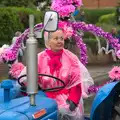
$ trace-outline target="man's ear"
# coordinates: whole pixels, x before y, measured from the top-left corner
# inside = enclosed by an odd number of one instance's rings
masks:
[[[50,45],[50,41],[49,39],[47,43],[48,45],[49,47]]]
[[[47,45],[49,48],[51,45],[51,44],[50,40],[48,40]]]

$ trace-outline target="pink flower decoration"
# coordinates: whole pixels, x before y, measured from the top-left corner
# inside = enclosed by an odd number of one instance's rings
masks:
[[[119,59],[120,59],[120,50],[118,50],[116,54]]]
[[[75,11],[76,7],[78,7],[82,5],[82,0],[53,0],[52,3],[51,9],[54,10],[59,13],[60,17],[69,17],[71,13],[73,13]]]
[[[64,29],[65,36],[64,34],[65,39],[68,38],[69,38],[73,35],[73,31],[72,27],[67,27],[67,25]]]
[[[64,33],[64,37],[65,39],[70,38],[73,34],[73,30],[71,26],[68,26],[68,23],[64,21],[65,22],[61,21],[60,21],[58,25],[60,29],[61,28],[62,29]]]
[[[67,26],[68,23],[65,21],[60,21],[58,25],[58,27],[62,29],[66,26]]]
[[[119,80],[120,78],[120,67],[116,66],[114,67],[113,68],[109,73],[108,73],[110,78],[113,80],[116,80],[114,79]]]
[[[13,64],[9,72],[11,75],[12,76],[15,78],[18,78],[21,72],[24,68],[25,66],[21,63],[16,63],[14,64]]]

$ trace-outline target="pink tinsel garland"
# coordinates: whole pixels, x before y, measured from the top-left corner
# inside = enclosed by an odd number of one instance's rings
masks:
[[[75,40],[77,45],[80,50],[80,60],[85,66],[88,62],[87,51],[86,43],[85,45],[84,43],[81,36],[76,33],[74,33],[73,36],[74,40]]]
[[[19,49],[20,48],[23,41],[24,40],[26,40],[28,36],[29,32],[29,29],[26,29],[28,30],[24,30],[26,31],[19,36],[21,37],[18,37],[15,43],[8,48],[4,50],[4,51],[0,56],[0,62],[4,61],[8,62],[9,61],[13,61],[17,59],[17,57]],[[37,31],[43,28],[43,24],[38,24],[34,27],[34,31]]]
[[[72,27],[74,31],[82,30],[82,31],[86,32],[90,32],[95,35],[99,37],[102,37],[109,41],[109,44],[111,44],[113,48],[117,51],[120,50],[120,44],[118,42],[120,41],[116,38],[113,38],[112,34],[108,32],[106,32],[99,27],[96,26],[92,24],[87,24],[83,22],[73,22],[69,23],[72,24]]]
[[[105,85],[115,81],[117,80],[110,80],[108,81],[102,85],[98,85],[97,87],[97,85],[93,85],[88,88],[88,94],[96,94],[99,90],[99,89]]]

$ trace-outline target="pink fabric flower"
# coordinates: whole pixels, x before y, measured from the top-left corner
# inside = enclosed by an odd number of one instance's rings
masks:
[[[64,38],[66,39],[72,37],[73,33],[73,30],[71,26],[70,25],[69,27],[67,22],[60,21],[58,27],[59,25],[59,29],[60,28],[63,30],[64,34]]]
[[[113,80],[116,80],[114,79],[119,80],[120,78],[120,67],[116,66],[114,67],[113,68],[109,73],[108,73],[110,78]]]
[[[9,72],[11,75],[12,76],[15,78],[18,78],[21,72],[24,68],[25,66],[21,63],[16,63],[14,64],[13,64]]]
[[[64,31],[64,37],[65,39],[69,38],[73,35],[73,31],[72,27],[69,27],[65,26]]]
[[[119,59],[120,59],[120,50],[118,50],[116,54]]]

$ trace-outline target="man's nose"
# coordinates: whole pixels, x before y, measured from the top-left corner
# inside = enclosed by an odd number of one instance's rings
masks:
[[[59,39],[57,42],[60,43],[64,42],[63,41]]]
[[[59,37],[58,42],[63,42],[64,41],[61,37],[60,39]]]

